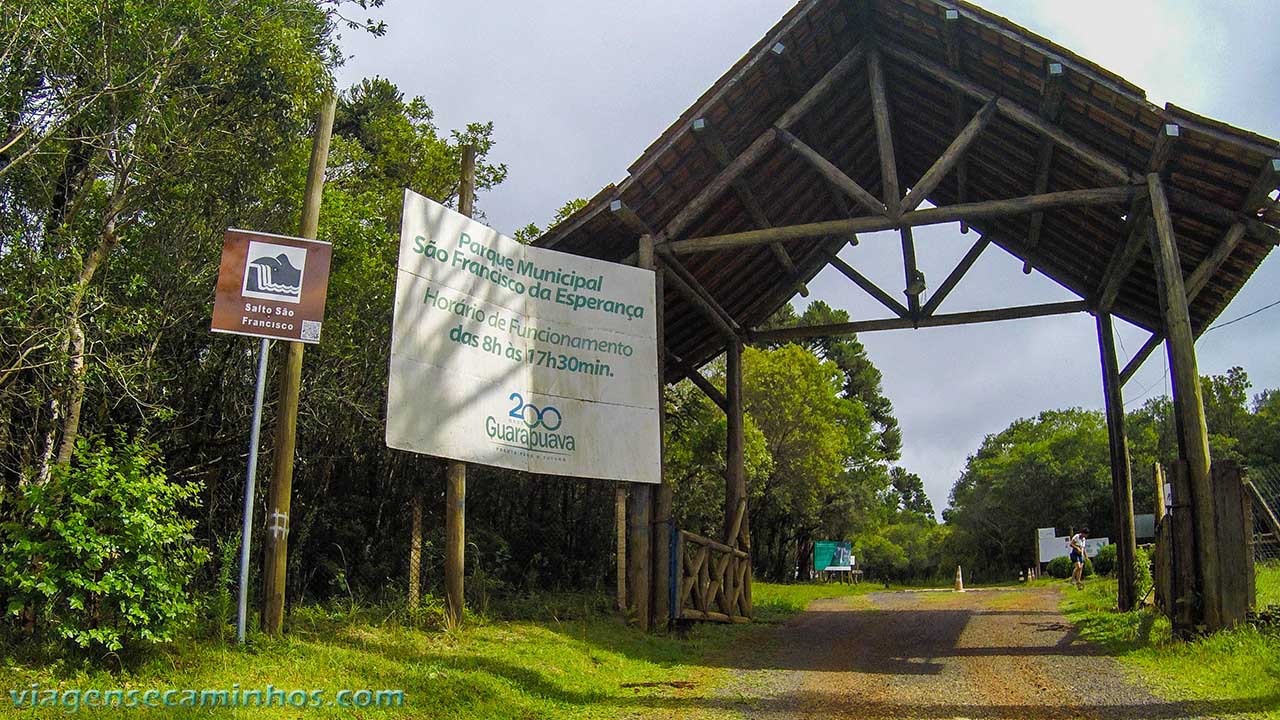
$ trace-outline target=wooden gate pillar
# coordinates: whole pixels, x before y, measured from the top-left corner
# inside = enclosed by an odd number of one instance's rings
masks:
[[[655,304],[659,439],[660,484],[654,490],[653,527],[652,624],[656,628],[664,628],[668,625],[671,614],[672,552],[671,540],[672,536],[673,489],[665,478],[665,419],[664,396],[665,385],[664,274],[658,266],[653,250],[653,241],[651,236],[646,235],[641,238],[640,258],[655,272]]]
[[[727,402],[726,490],[724,510],[724,527],[727,534],[731,528],[740,501],[746,499],[745,456],[745,447],[742,389],[742,358],[743,346],[740,340],[731,338],[726,347],[726,396]],[[726,543],[733,544],[734,538],[726,537]],[[743,517],[743,527],[748,524]]]
[[[1136,534],[1134,524],[1132,482],[1124,420],[1123,396],[1119,377],[1111,315],[1107,313],[1098,313],[1096,318],[1101,358],[1105,408],[1108,430],[1112,479],[1113,513],[1117,547],[1118,607],[1123,613],[1132,610],[1138,600],[1136,574],[1134,565],[1136,554]]]
[[[1196,563],[1196,590],[1202,599],[1199,619],[1211,632],[1223,626],[1216,527],[1207,430],[1187,298],[1174,228],[1162,182],[1158,174],[1149,174],[1147,180],[1156,232],[1153,237],[1152,257],[1158,277],[1172,387],[1180,459],[1186,461],[1190,497],[1174,495],[1174,504],[1189,504],[1193,521]]]

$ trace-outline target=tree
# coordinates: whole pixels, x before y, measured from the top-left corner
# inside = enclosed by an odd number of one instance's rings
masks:
[[[53,466],[67,464],[79,433],[87,385],[92,382],[131,384],[141,359],[134,355],[139,337],[112,364],[96,346],[113,344],[113,332],[137,325],[95,282],[107,264],[123,253],[128,264],[159,256],[174,262],[175,236],[189,235],[202,216],[174,213],[243,196],[244,187],[272,168],[283,146],[309,122],[311,103],[330,82],[328,69],[337,58],[332,17],[320,5],[302,0],[175,0],[129,4],[72,0],[56,4],[23,2],[5,20],[25,42],[9,43],[0,62],[0,116],[5,122],[4,162],[0,174],[2,224],[13,230],[4,238],[4,306],[36,304],[34,311],[6,316],[5,335],[19,340],[0,359],[7,381],[36,392],[8,391],[5,399],[24,405],[35,426],[19,430],[20,467],[35,466],[34,475],[44,481]],[[42,407],[29,407],[38,396]]]
[[[1033,419],[1019,419],[998,434],[988,435],[975,455],[971,456],[952,490],[949,508],[944,513],[945,522],[953,527],[951,552],[977,577],[1005,577],[1026,565],[1034,548],[1035,530],[1040,527],[1070,528],[1088,525],[1096,536],[1110,535],[1112,526],[1108,439],[1104,417],[1096,411],[1070,409],[1045,411]]]
[[[843,513],[823,514],[826,508],[842,505],[856,489],[857,471],[876,466],[880,459],[870,416],[860,401],[841,395],[843,374],[835,362],[823,361],[799,346],[789,345],[773,350],[744,350],[744,407],[762,431],[773,465],[764,481],[748,488],[751,506],[751,527],[755,560],[766,575],[780,579],[791,579],[793,570],[804,563],[814,532],[822,531],[838,538],[848,531],[849,517]]]
[[[844,374],[843,392],[846,397],[859,399],[879,429],[879,453],[889,462],[899,459],[902,441],[901,432],[891,402],[882,392],[882,375],[872,362],[856,336],[852,335],[810,338],[798,343],[822,359],[834,362]],[[823,301],[813,301],[802,315],[797,316],[793,307],[789,303],[773,314],[762,326],[766,329],[843,323],[850,321],[847,311],[832,308]],[[775,343],[773,347],[780,347],[783,343]]]

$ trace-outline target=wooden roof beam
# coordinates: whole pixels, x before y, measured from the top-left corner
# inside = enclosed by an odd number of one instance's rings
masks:
[[[888,212],[884,203],[811,147],[784,129],[775,128],[779,140],[808,163],[833,186],[874,214],[887,216]]]
[[[901,204],[901,211],[906,212],[914,210],[932,193],[946,176],[963,158],[968,149],[990,122],[996,111],[996,100],[987,102],[977,114],[972,118],[946,150],[904,197]],[[1038,188],[1036,194],[1043,194],[1045,188]]]
[[[907,318],[893,318],[814,326],[806,326],[752,331],[752,339],[756,342],[778,342],[817,337],[830,337],[875,331],[963,325],[1066,314],[1089,311],[1084,301],[1068,301],[1006,308],[939,315],[921,318],[917,321]]]
[[[969,250],[930,298],[922,309],[922,313],[927,317],[932,315],[972,266],[990,243],[990,239],[984,234],[973,244]]]
[[[693,121],[692,128],[694,135],[702,145],[715,159],[722,169],[727,168],[732,162],[732,158],[719,135],[706,118],[698,118]],[[731,183],[735,193],[758,227],[767,228],[773,225],[744,177],[740,176]],[[809,291],[794,262],[781,243],[774,243],[769,246],[771,252],[802,297],[809,297]]]
[[[1186,279],[1185,288],[1188,306],[1192,304],[1248,232],[1246,223],[1237,222],[1230,227],[1224,237]],[[1155,349],[1166,339],[1164,333],[1158,332],[1153,334],[1139,351],[1133,357],[1121,372],[1120,378],[1122,386],[1132,377]],[[1243,204],[1246,212],[1256,204],[1261,186],[1266,186],[1268,174],[1274,172],[1273,178],[1280,178],[1280,160],[1272,160],[1267,163],[1260,174],[1259,179]],[[1269,189],[1264,196],[1269,195]]]
[[[1064,66],[1056,61],[1047,64],[1039,114],[1047,122],[1056,123],[1061,110],[1064,80]],[[1047,192],[1055,144],[1048,137],[1042,137],[1038,151],[1036,173],[1033,192],[1037,194]],[[1043,227],[1043,213],[1034,213],[1031,217],[1026,247],[1031,251],[1038,245]],[[1029,258],[1024,260],[1023,273],[1028,275],[1034,267]]]
[[[669,238],[679,237],[691,224],[704,215],[711,206],[739,177],[756,163],[770,150],[778,138],[775,128],[768,128],[759,136],[692,199],[664,228],[665,235]],[[861,42],[852,49],[795,103],[783,113],[775,123],[777,127],[787,129],[798,121],[857,66],[864,54],[863,46]]]
[[[1140,192],[1132,201],[1126,216],[1128,231],[1125,241],[1113,250],[1095,296],[1097,300],[1095,308],[1098,313],[1109,313],[1143,248],[1149,246],[1149,235],[1152,230],[1149,194]],[[1148,172],[1161,173],[1165,168],[1181,133],[1178,125],[1170,123],[1163,125],[1156,137],[1148,164]]]
[[[1139,190],[1134,186],[1120,186],[1058,192],[1035,196],[972,203],[913,211],[902,215],[898,219],[870,216],[820,222],[666,242],[662,247],[675,254],[688,254],[795,240],[821,238],[945,223],[994,217],[1003,217],[1065,207],[1112,205],[1128,204]]]
[[[1006,98],[997,98],[997,108],[1001,115],[1034,132],[1049,137],[1060,148],[1066,150],[1110,179],[1128,183],[1139,184],[1145,181],[1142,176],[1073,137],[1052,123],[1046,122],[1035,113]],[[997,97],[994,93],[918,53],[894,44],[885,44],[880,46],[883,52],[907,64],[932,75],[937,79],[979,101],[985,103]]]
[[[665,350],[666,359],[673,365],[723,411],[728,412],[729,403],[724,394],[696,369],[692,367],[681,358],[669,350]]]
[[[849,279],[896,315],[902,318],[910,318],[909,310],[869,279],[839,257],[835,251],[827,253],[830,264],[832,265]]]
[[[727,339],[737,340],[743,337],[743,330],[738,324],[701,285],[675,258],[664,254],[662,265],[666,275],[681,295],[698,309],[711,324]]]
[[[873,47],[868,56],[868,77],[872,109],[880,161],[882,196],[890,217],[898,219],[903,211],[884,73],[878,47]],[[920,310],[919,295],[923,290],[923,276],[917,268],[913,237],[909,229],[900,226],[904,273],[904,291],[907,297],[910,316],[917,319]]]
[[[944,13],[944,34],[949,68],[958,74],[963,74],[963,36],[961,32],[961,16],[957,8],[945,8]],[[960,90],[953,88],[953,129],[956,136],[961,132],[965,122],[965,95]],[[958,203],[964,203],[966,197],[968,164],[962,156],[956,168],[956,197]],[[969,231],[967,223],[961,221],[960,226],[963,235]]]
[[[1265,163],[1249,193],[1242,209],[1246,214],[1255,215],[1268,204],[1273,202],[1269,195],[1280,187],[1280,158],[1272,158]]]

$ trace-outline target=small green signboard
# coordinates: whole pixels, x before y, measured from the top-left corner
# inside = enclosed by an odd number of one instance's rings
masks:
[[[814,570],[818,572],[829,571],[852,571],[853,560],[852,553],[852,543],[848,541],[816,541],[814,545]]]

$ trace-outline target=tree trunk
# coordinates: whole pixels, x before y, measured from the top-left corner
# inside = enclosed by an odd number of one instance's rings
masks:
[[[99,268],[118,243],[116,232],[116,216],[119,198],[109,214],[98,244],[85,260],[67,308],[67,336],[63,344],[63,352],[70,352],[68,381],[62,393],[62,400],[50,400],[51,426],[39,476],[40,483],[46,481],[55,465],[65,465],[70,462],[79,430],[81,411],[86,386],[85,337],[80,315],[83,300],[89,286]],[[61,426],[57,452],[52,464],[50,460],[60,420]],[[67,409],[64,416],[58,417],[62,408]]]

